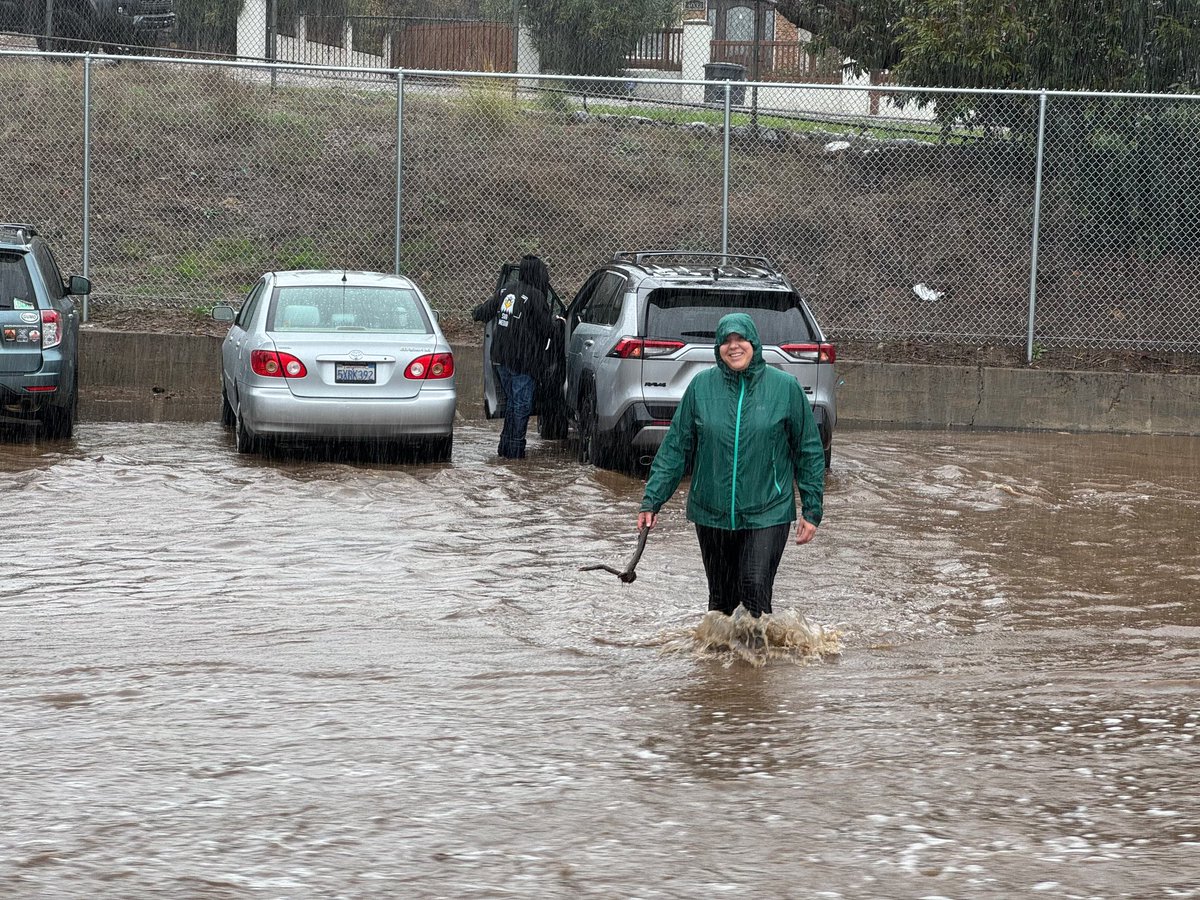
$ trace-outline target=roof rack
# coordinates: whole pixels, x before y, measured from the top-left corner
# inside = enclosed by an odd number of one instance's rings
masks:
[[[784,279],[783,273],[766,257],[741,254],[660,250],[656,251],[620,251],[614,254],[613,261],[631,263],[640,267],[663,270],[668,269],[681,275],[685,265],[700,263],[706,273],[715,279],[730,277]],[[680,265],[667,267],[658,261],[668,259],[677,261]]]
[[[17,236],[21,243],[28,243],[30,238],[37,236],[38,232],[33,225],[25,223],[0,223],[0,232],[16,232]]]

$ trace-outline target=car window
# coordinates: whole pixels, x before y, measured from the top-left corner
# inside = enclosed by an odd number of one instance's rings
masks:
[[[432,334],[432,326],[416,291],[404,288],[337,285],[293,286],[277,288],[267,329],[278,332],[307,332],[312,333],[346,331],[412,334]]]
[[[607,326],[618,322],[625,281],[624,277],[616,273],[606,272],[600,280],[593,295],[580,313],[580,320],[587,323]]]
[[[35,297],[23,253],[0,252],[0,309],[36,309]]]
[[[730,312],[747,312],[757,326],[762,344],[773,345],[815,340],[810,324],[800,306],[800,298],[791,291],[728,290],[716,291],[704,288],[658,288],[648,295],[645,333],[648,338],[710,344],[715,340],[716,326],[721,317]]]
[[[248,329],[249,324],[253,319],[266,289],[266,280],[260,280],[244,301],[234,323],[243,330]]]
[[[48,246],[43,243],[34,243],[33,252],[44,275],[47,289],[53,299],[63,299],[66,295],[65,286],[58,264]]]

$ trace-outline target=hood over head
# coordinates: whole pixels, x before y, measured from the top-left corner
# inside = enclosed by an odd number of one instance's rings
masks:
[[[730,334],[736,333],[747,339],[754,348],[751,363],[746,371],[753,373],[761,369],[764,365],[761,340],[756,326],[752,318],[747,313],[730,313],[722,317],[717,324],[714,343],[714,352],[719,366],[727,372],[732,372],[720,357],[720,347]]]
[[[518,275],[520,281],[539,290],[544,294],[548,294],[549,282],[549,277],[547,268],[543,261],[537,256],[532,254],[527,254],[520,259]]]

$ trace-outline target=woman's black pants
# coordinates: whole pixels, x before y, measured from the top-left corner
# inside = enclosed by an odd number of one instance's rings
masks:
[[[695,525],[709,588],[709,610],[717,610],[731,616],[739,603],[755,618],[772,611],[773,582],[792,527],[790,523],[760,529],[726,530]]]

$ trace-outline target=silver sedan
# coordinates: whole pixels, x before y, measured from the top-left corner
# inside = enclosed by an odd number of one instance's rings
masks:
[[[238,309],[220,304],[211,311],[215,320],[232,322],[222,346],[222,421],[235,429],[237,451],[250,453],[280,441],[362,441],[417,444],[431,460],[446,461],[451,457],[456,400],[454,363],[451,349],[425,296],[409,278],[389,274],[335,270],[271,272],[262,276]]]

